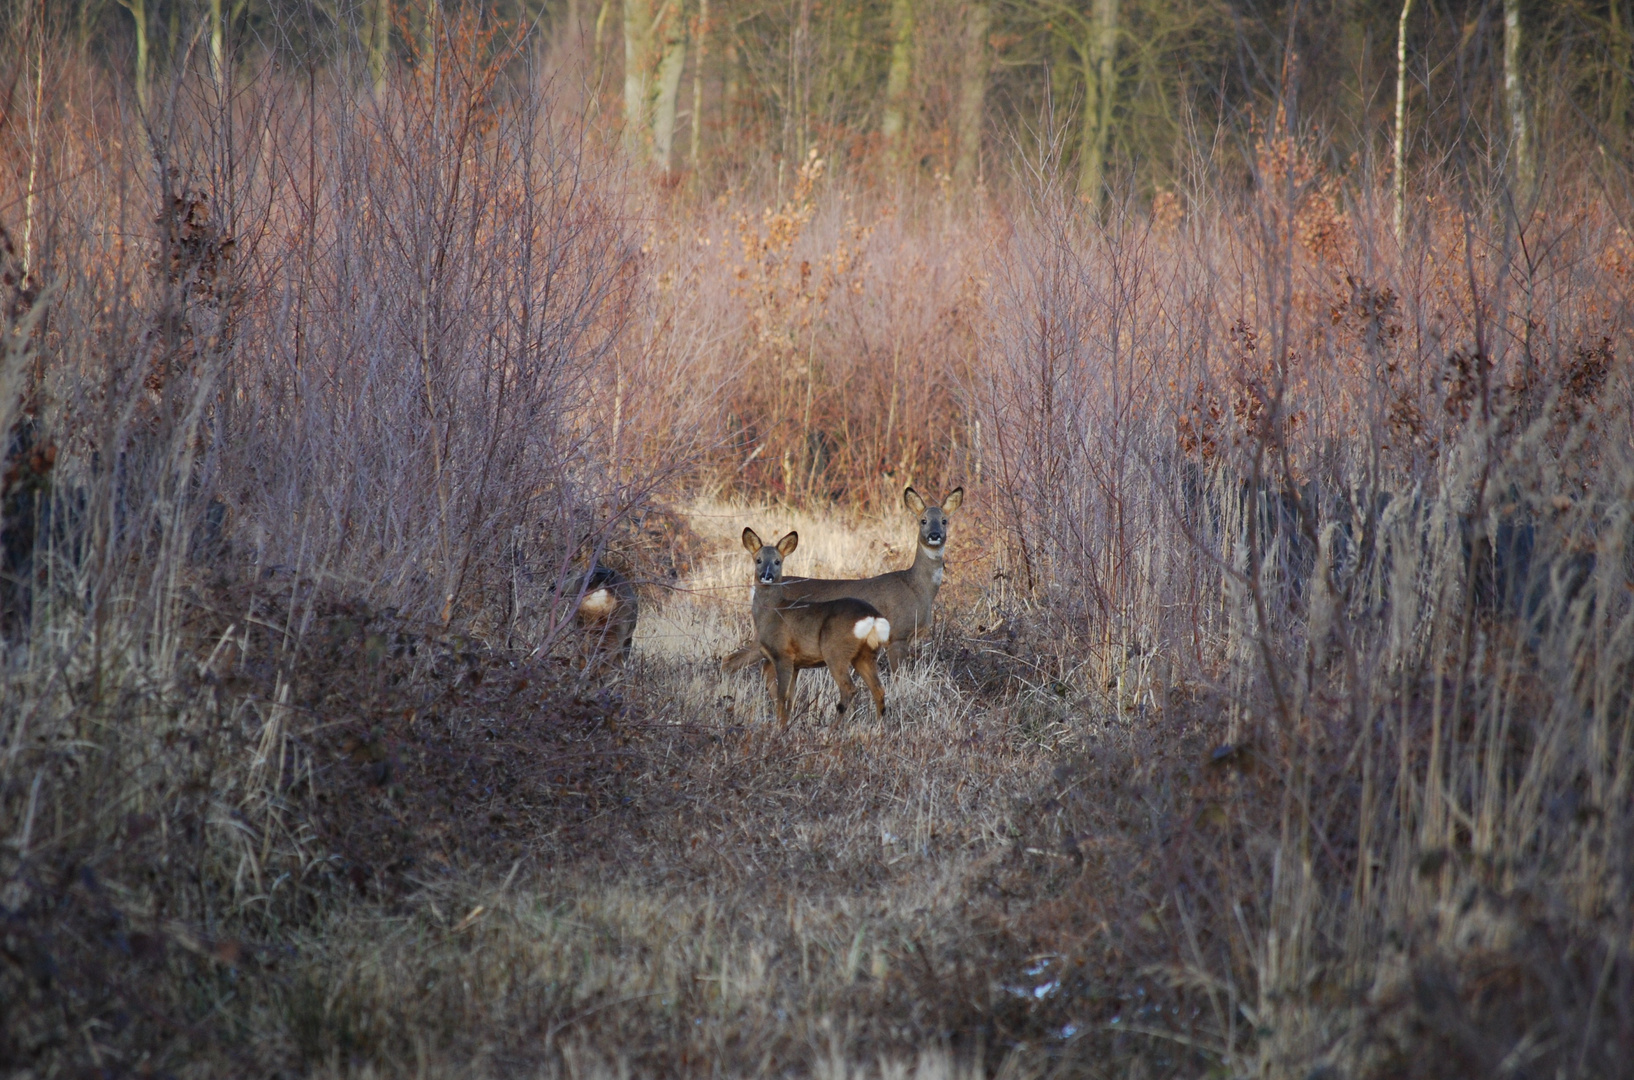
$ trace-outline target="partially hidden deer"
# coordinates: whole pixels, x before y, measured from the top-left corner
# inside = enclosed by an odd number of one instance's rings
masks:
[[[877,653],[890,642],[891,622],[866,601],[852,597],[813,601],[784,593],[782,563],[798,544],[798,533],[791,531],[774,545],[765,545],[751,528],[743,529],[742,543],[755,559],[752,613],[755,632],[755,650],[732,655],[722,665],[733,672],[761,658],[768,688],[782,726],[788,724],[798,670],[826,666],[839,690],[838,714],[846,714],[857,691],[850,674],[854,669],[868,686],[879,718],[885,715],[884,692],[878,676]]]
[[[635,586],[625,575],[597,560],[585,576],[572,578],[562,592],[578,596],[574,617],[579,631],[579,650],[581,661],[587,669],[603,669],[611,665],[622,665],[629,657],[639,616],[639,603]]]
[[[930,631],[934,602],[945,573],[945,548],[949,535],[949,517],[962,505],[962,487],[956,488],[938,505],[928,504],[911,485],[904,490],[904,506],[919,518],[917,550],[912,564],[905,569],[861,579],[788,578],[782,584],[783,594],[792,600],[825,601],[848,597],[864,600],[883,615],[893,628],[887,654],[894,668],[906,661],[911,640]],[[736,669],[746,665],[758,654],[758,645],[750,644],[727,659]]]

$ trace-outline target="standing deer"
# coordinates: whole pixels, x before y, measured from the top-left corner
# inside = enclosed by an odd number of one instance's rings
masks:
[[[931,626],[933,605],[944,576],[945,545],[949,534],[949,517],[962,503],[962,487],[954,489],[939,506],[930,505],[910,486],[904,490],[904,503],[909,512],[919,516],[918,544],[914,561],[908,568],[864,579],[790,578],[781,587],[790,600],[823,601],[852,597],[865,601],[885,617],[893,629],[887,653],[893,666],[905,663],[911,639],[927,632]],[[757,645],[746,646],[727,659],[735,669],[746,665],[759,652]]]
[[[733,672],[761,657],[768,689],[782,725],[787,726],[798,670],[826,666],[839,689],[838,714],[845,715],[857,691],[850,673],[854,669],[869,687],[880,720],[885,717],[884,694],[878,677],[877,654],[890,640],[891,624],[874,606],[852,596],[815,602],[787,596],[781,579],[783,560],[797,548],[798,533],[790,531],[775,546],[765,545],[753,530],[745,527],[741,542],[755,558],[754,591],[752,609],[756,641],[754,651],[733,654],[722,665]]]

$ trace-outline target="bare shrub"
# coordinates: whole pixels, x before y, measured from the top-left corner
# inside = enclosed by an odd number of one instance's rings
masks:
[[[700,220],[663,229],[653,238],[659,289],[672,299],[660,327],[676,351],[698,356],[693,378],[720,391],[712,407],[725,440],[699,478],[724,492],[881,509],[894,508],[908,483],[953,486],[970,456],[972,436],[962,394],[983,312],[985,221],[956,212],[945,199],[904,208],[827,183],[825,160],[813,151],[788,197],[770,206],[753,195],[723,198]]]
[[[1295,138],[1261,141],[1257,191],[1242,202],[1200,189],[1180,226],[1148,223],[1129,206],[1093,223],[1046,187],[1021,218],[999,298],[984,409],[995,435],[988,454],[1009,532],[1009,562],[1066,648],[1105,647],[1100,671],[1123,680],[1149,651],[1171,658],[1175,682],[1151,703],[1188,701],[1154,732],[1114,727],[1062,772],[1027,834],[1083,860],[1084,874],[1033,922],[1082,979],[1079,1005],[1061,1018],[1193,1048],[1198,1061],[1276,1074],[1327,1064],[1363,1075],[1393,1075],[1434,1059],[1436,1075],[1485,1075],[1506,1060],[1609,1076],[1631,1031],[1621,995],[1629,947],[1610,927],[1624,917],[1630,759],[1628,485],[1634,466],[1623,451],[1629,339],[1627,292],[1603,266],[1617,246],[1612,219],[1563,187],[1548,204],[1582,209],[1516,220],[1498,181],[1448,188],[1398,249],[1373,197],[1342,200]],[[1556,948],[1585,962],[1560,968],[1541,959]],[[1110,1035],[1089,1040],[1094,1055],[1125,1045]]]
[[[5,422],[3,732],[0,736],[0,890],[6,918],[0,1058],[45,1069],[85,1062],[181,1061],[208,1049],[247,1069],[256,1050],[222,1044],[191,1026],[266,956],[250,944],[298,925],[348,890],[389,896],[405,842],[375,816],[395,797],[387,741],[412,746],[459,791],[502,784],[591,795],[620,768],[614,703],[578,703],[581,689],[532,664],[568,624],[574,599],[553,592],[577,558],[595,557],[711,437],[661,407],[680,400],[661,358],[635,352],[631,327],[645,295],[635,206],[617,169],[552,109],[550,92],[475,15],[441,24],[439,46],[373,98],[336,74],[304,83],[269,67],[239,85],[180,70],[152,114],[138,116],[96,69],[69,63],[47,75],[34,155],[37,198],[14,198],[16,169],[5,172],[5,227],[29,232],[28,266],[6,251],[0,421]],[[500,673],[483,693],[500,703],[530,701],[540,729],[521,758],[496,772],[473,761],[470,748],[493,734],[458,703],[491,667]],[[495,825],[481,799],[456,809],[485,823],[449,848],[486,846]],[[617,400],[644,401],[658,402],[619,427]],[[573,816],[550,795],[546,816]]]

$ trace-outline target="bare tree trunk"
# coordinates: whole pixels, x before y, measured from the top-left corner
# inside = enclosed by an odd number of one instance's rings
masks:
[[[842,82],[847,86],[852,86],[856,70],[859,49],[863,43],[863,25],[864,5],[860,3],[853,3],[849,7],[845,21],[845,45],[842,56],[841,67]]]
[[[652,74],[656,66],[653,62],[654,0],[623,0],[623,21],[625,56],[624,97],[625,114],[624,142],[627,152],[638,158],[645,157],[648,146],[647,141],[650,130],[650,113]]]
[[[1535,176],[1534,150],[1528,102],[1521,69],[1522,34],[1520,0],[1504,0],[1504,82],[1505,100],[1510,122],[1512,171],[1515,181],[1515,195],[1523,202],[1531,197]]]
[[[964,53],[962,66],[957,127],[957,155],[954,172],[955,181],[962,188],[974,186],[979,174],[986,87],[989,67],[987,39],[991,21],[991,8],[989,0],[969,0],[966,5]]]
[[[222,7],[222,0],[209,0],[209,51],[212,77],[219,88],[225,87],[225,28]]]
[[[666,174],[671,170],[679,88],[685,64],[687,45],[686,27],[680,4],[670,0],[665,5],[662,24],[663,49],[658,68],[653,113],[653,138],[654,160]]]
[[[593,48],[594,56],[599,65],[602,58],[605,29],[612,5],[612,0],[602,0],[594,25],[593,34]]]
[[[691,113],[691,141],[688,160],[695,175],[699,167],[702,130],[702,109],[703,71],[706,59],[709,27],[709,0],[699,0],[699,11],[696,26],[696,46],[694,58]]]
[[[149,101],[149,71],[150,59],[146,5],[145,0],[118,0],[119,4],[131,13],[135,26],[136,36],[135,87],[139,105],[144,112],[148,111]]]
[[[738,123],[738,103],[741,90],[741,66],[737,39],[735,33],[727,37],[724,55],[725,67],[722,101],[723,122],[727,130],[735,130]]]
[[[369,69],[374,91],[377,98],[384,93],[390,42],[391,18],[391,0],[373,0],[369,15],[367,49]]]
[[[915,17],[913,0],[891,0],[891,27],[892,45],[881,131],[884,139],[885,164],[889,172],[897,172],[902,165],[908,97],[912,74],[912,59]]]
[[[635,159],[660,165],[666,172],[671,169],[678,94],[686,57],[687,31],[683,0],[623,0],[625,55],[624,101],[625,105],[624,145]]]
[[[793,161],[805,162],[809,141],[810,101],[815,55],[810,34],[810,18],[813,0],[800,0],[794,33],[791,37],[791,90],[789,98],[796,127]]]
[[[1393,152],[1394,228],[1399,242],[1403,235],[1405,208],[1405,113],[1407,44],[1407,28],[1413,0],[1403,0],[1398,26],[1398,35],[1396,53],[1396,86],[1394,143]]]
[[[1051,128],[1055,126],[1056,115],[1064,116],[1073,96],[1075,85],[1073,54],[1077,44],[1064,34],[1056,33],[1051,35],[1049,69],[1049,97],[1051,108]]]
[[[1092,205],[1099,205],[1104,181],[1104,162],[1110,133],[1111,111],[1116,91],[1116,73],[1115,64],[1119,15],[1118,0],[1094,0],[1092,23],[1083,56],[1086,92],[1084,101],[1083,134],[1080,157],[1079,196]]]
[[[1370,94],[1367,84],[1366,60],[1370,52],[1370,31],[1367,8],[1369,0],[1344,0],[1337,5],[1339,20],[1339,46],[1343,67],[1338,90],[1342,97],[1341,114],[1351,117],[1353,133],[1360,137],[1358,141],[1365,143],[1367,130],[1366,109]]]
[[[78,50],[83,53],[89,45],[91,37],[101,19],[107,0],[85,0],[80,4],[76,24],[75,43]]]
[[[25,199],[22,261],[25,280],[33,268],[33,240],[43,103],[43,80],[45,27],[43,23],[43,6],[31,12],[30,35],[34,43],[33,84],[27,123],[29,146],[29,161]]]
[[[430,70],[435,69],[440,13],[440,0],[425,0],[420,27],[420,62]]]
[[[1616,135],[1619,149],[1626,140],[1630,99],[1630,84],[1634,79],[1634,71],[1631,67],[1631,38],[1634,34],[1634,26],[1630,26],[1629,0],[1611,0],[1609,7],[1611,66],[1611,86],[1608,99],[1607,126]]]

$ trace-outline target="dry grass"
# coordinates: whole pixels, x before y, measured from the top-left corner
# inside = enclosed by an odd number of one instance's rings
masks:
[[[981,888],[1010,850],[1012,801],[1030,791],[1047,763],[1036,742],[1007,736],[962,692],[935,653],[889,681],[898,721],[831,723],[831,701],[806,702],[796,725],[783,732],[772,722],[758,676],[721,676],[716,660],[743,636],[746,616],[716,589],[742,590],[743,565],[721,574],[709,557],[736,541],[731,530],[751,512],[832,538],[820,567],[854,571],[902,521],[878,522],[847,539],[816,519],[704,502],[690,518],[707,548],[699,570],[642,626],[632,667],[619,685],[634,769],[618,805],[574,824],[544,830],[508,880],[496,882],[502,859],[439,880],[421,875],[386,909],[344,905],[289,940],[295,959],[267,1030],[281,1032],[280,1049],[319,1071],[357,1064],[465,1075],[533,1066],[577,1070],[855,1071],[916,1061],[923,1076],[956,1072],[948,1054],[967,1061],[1032,1024],[1018,995],[992,983],[993,964],[1019,972],[1029,961],[995,909],[987,932],[973,932],[971,905],[994,906]]]

